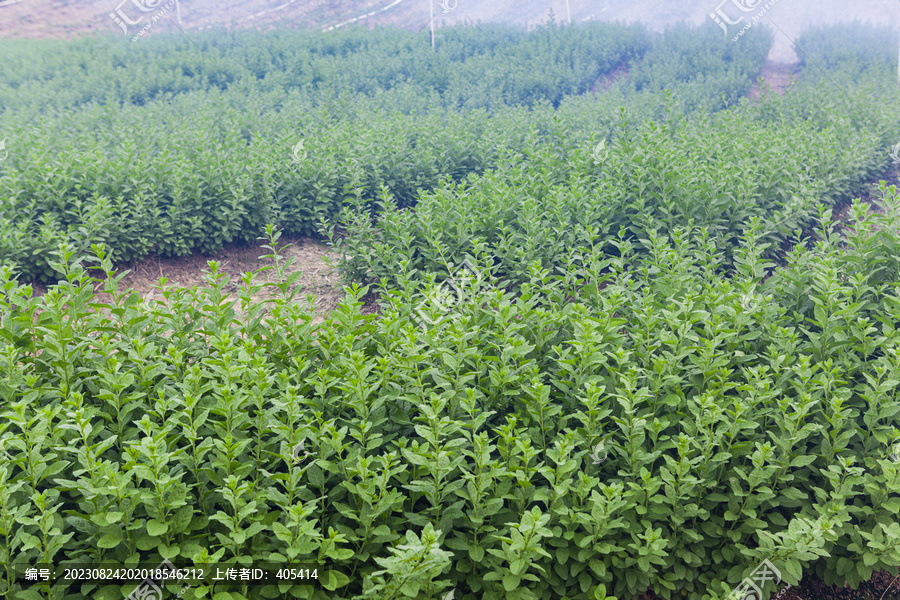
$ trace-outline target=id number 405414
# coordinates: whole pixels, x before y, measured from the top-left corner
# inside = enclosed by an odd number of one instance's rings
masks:
[[[279,569],[276,574],[276,578],[282,580],[305,579],[318,579],[317,569]]]

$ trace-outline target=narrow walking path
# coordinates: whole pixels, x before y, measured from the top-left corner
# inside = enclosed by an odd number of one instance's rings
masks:
[[[143,260],[118,267],[118,272],[131,271],[120,281],[120,290],[134,289],[142,299],[152,302],[161,296],[155,289],[161,277],[168,278],[167,285],[186,287],[208,287],[204,277],[208,270],[207,260],[219,262],[219,272],[229,275],[230,283],[226,290],[228,297],[236,301],[236,308],[240,306],[238,293],[241,276],[246,272],[255,271],[272,264],[271,260],[264,260],[260,258],[270,252],[258,246],[245,246],[238,244],[229,244],[223,250],[207,257],[197,253],[184,257],[162,258],[154,254]],[[291,244],[281,253],[284,260],[293,259],[293,263],[286,271],[286,275],[297,272],[302,273],[295,286],[302,300],[309,293],[316,297],[315,311],[322,316],[335,309],[345,294],[338,275],[326,260],[331,254],[331,248],[319,241],[309,238],[281,238],[279,245]],[[271,270],[259,275],[258,283],[274,281],[276,272]],[[33,283],[35,296],[44,295],[49,286]],[[271,297],[271,291],[267,289],[253,297],[256,301]],[[375,308],[367,304],[363,312],[373,312]],[[110,300],[104,293],[97,296],[102,301]]]
[[[769,60],[764,64],[759,76],[748,94],[748,98],[754,102],[760,100],[764,92],[769,91],[781,95],[795,81],[797,76],[801,69],[801,63],[780,63]],[[761,86],[760,79],[763,81]]]

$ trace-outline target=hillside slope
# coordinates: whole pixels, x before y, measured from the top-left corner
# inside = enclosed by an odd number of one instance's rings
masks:
[[[141,0],[124,0],[117,6],[106,0],[1,0],[0,5],[0,37],[67,37],[89,33],[111,32],[131,35],[156,17],[151,32],[180,29],[187,33],[214,26],[266,28],[275,25],[292,27],[325,29],[336,26],[396,25],[416,31],[428,25],[431,16],[426,0],[278,0],[182,0],[177,8],[174,0],[143,0],[144,12],[137,7]],[[655,0],[434,0],[435,27],[466,22],[504,21],[528,27],[547,20],[552,14],[557,21],[617,20],[645,22],[658,31],[668,24],[683,20],[698,23],[706,20],[717,7],[713,0],[701,0],[672,3]],[[793,39],[806,27],[831,24],[856,19],[900,27],[900,4],[884,0],[848,5],[840,0],[793,0],[789,2],[777,2],[759,21],[779,31],[770,59],[790,63],[797,58],[791,49]],[[118,10],[119,14],[135,23],[125,30],[110,16]]]

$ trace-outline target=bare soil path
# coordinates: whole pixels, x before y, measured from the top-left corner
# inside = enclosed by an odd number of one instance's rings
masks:
[[[617,82],[627,77],[630,71],[628,63],[624,61],[614,67],[591,86],[590,91],[593,93],[598,93],[607,91]]]
[[[752,101],[756,101],[760,100],[764,92],[769,92],[781,95],[793,82],[801,68],[801,63],[781,63],[769,60],[764,64],[758,79],[749,92],[748,96]]]
[[[167,285],[176,285],[189,288],[207,286],[204,276],[209,270],[208,261],[219,262],[219,272],[229,275],[231,281],[226,289],[229,298],[238,301],[238,291],[242,284],[240,279],[244,274],[273,264],[272,259],[262,259],[271,252],[258,246],[228,244],[222,251],[209,256],[198,254],[175,258],[163,258],[153,255],[141,261],[118,267],[117,272],[131,271],[120,281],[120,290],[134,289],[143,299],[152,299],[156,296],[155,288],[162,277],[168,278]],[[322,315],[335,309],[345,294],[338,275],[326,260],[330,257],[336,259],[330,248],[321,242],[310,238],[298,238],[288,239],[283,237],[279,242],[279,247],[290,243],[280,254],[284,262],[292,258],[292,263],[286,270],[286,275],[300,271],[301,276],[295,287],[299,289],[300,299],[310,294],[316,297],[315,311]],[[275,281],[276,273],[273,269],[258,275],[256,282],[263,283]],[[36,295],[43,295],[49,289],[46,285],[32,284]],[[370,301],[363,309],[364,313],[374,312],[377,308]],[[254,298],[260,300],[270,297],[269,290],[264,290]]]

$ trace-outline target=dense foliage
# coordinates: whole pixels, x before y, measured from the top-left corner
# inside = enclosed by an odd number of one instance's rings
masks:
[[[655,45],[647,59],[636,64],[628,80],[629,87],[637,91],[659,91],[672,88],[681,83],[701,83],[684,90],[682,99],[689,107],[716,110],[724,108],[736,103],[747,93],[760,67],[766,59],[771,45],[772,37],[764,30],[755,31],[753,36],[739,44],[723,42],[720,30],[708,23],[705,27],[693,28],[685,24],[678,24],[667,29]]]
[[[807,29],[795,42],[801,62],[811,78],[826,76],[826,72],[836,69],[849,73],[858,74],[872,70],[881,72],[886,68],[896,71],[897,65],[896,40],[896,31],[889,27],[876,27],[856,21],[835,26]]]
[[[853,81],[840,66],[830,73],[845,97],[809,77],[787,95],[725,109],[718,94],[738,81],[730,75],[676,83],[667,94],[653,80],[666,70],[634,65],[636,76],[601,94],[459,113],[447,110],[372,113],[368,131],[360,119],[380,99],[338,94],[330,100],[270,89],[254,97],[277,112],[253,113],[237,89],[195,90],[120,108],[92,103],[55,109],[21,134],[3,166],[0,241],[5,266],[0,271],[0,595],[28,600],[125,598],[137,584],[28,584],[18,574],[36,564],[291,563],[318,569],[314,585],[226,586],[208,579],[165,584],[182,599],[295,598],[353,600],[634,600],[649,590],[662,599],[723,599],[766,559],[793,585],[810,572],[830,583],[857,585],[877,570],[900,566],[900,403],[900,189],[879,185],[880,215],[857,200],[838,232],[829,207],[853,196],[889,159],[888,148],[899,134],[891,65],[873,65]],[[253,237],[264,228],[277,277],[265,286],[248,273],[231,301],[228,280],[211,261],[207,288],[182,289],[161,283],[155,302],[121,288],[113,263],[156,249],[175,254]],[[322,321],[298,297],[278,252],[277,224],[299,233],[345,205],[341,242],[347,278],[380,283],[380,315],[360,314],[367,287],[348,286],[346,300]],[[642,60],[660,60],[692,39],[713,48],[712,38],[674,28]],[[47,271],[65,276],[41,298],[20,277]],[[334,37],[334,55],[354,53],[366,36],[353,31],[343,49]],[[292,145],[288,122],[303,130],[304,147]],[[344,102],[349,120],[337,125],[329,114]],[[270,300],[256,300],[267,285],[278,290]],[[470,127],[478,132],[474,146],[462,144]]]
[[[649,230],[693,226],[707,229],[714,249],[729,269],[741,237],[754,219],[765,219],[763,242],[771,245],[770,257],[799,228],[809,226],[820,205],[846,202],[891,163],[888,148],[900,138],[900,124],[895,117],[900,106],[900,93],[883,71],[868,79],[839,78],[851,95],[834,94],[834,84],[826,79],[798,86],[783,97],[771,96],[762,104],[747,103],[711,116],[697,115],[689,121],[645,122],[634,128],[624,117],[610,143],[600,136],[589,139],[567,134],[565,144],[550,144],[531,134],[522,152],[511,152],[491,170],[462,182],[446,182],[432,192],[422,193],[414,211],[396,211],[397,204],[386,191],[376,222],[353,206],[346,208],[339,225],[349,233],[341,242],[348,258],[341,265],[348,282],[394,284],[436,272],[446,278],[466,256],[484,252],[492,257],[499,276],[516,285],[528,279],[534,266],[554,272],[579,248],[596,247],[606,254],[616,254],[615,239],[623,229],[636,248],[646,251]],[[872,98],[864,105],[852,99]]]
[[[536,270],[518,294],[472,285],[451,314],[426,302],[423,321],[405,299],[406,287],[390,295],[380,318],[359,315],[358,291],[323,325],[314,325],[311,308],[279,298],[267,306],[252,303],[253,278],[243,281],[239,308],[221,300],[227,279],[212,266],[210,290],[168,289],[149,307],[117,290],[111,273],[105,288],[116,296],[111,305],[96,304],[90,281],[79,266],[70,266],[67,282],[40,299],[10,280],[3,284],[0,396],[3,408],[0,478],[0,553],[14,565],[35,563],[266,560],[319,565],[322,581],[294,595],[303,598],[437,598],[454,588],[456,599],[633,598],[650,588],[663,598],[720,598],[766,558],[794,585],[810,569],[829,582],[866,580],[873,570],[900,565],[900,465],[888,458],[899,439],[896,392],[900,355],[895,327],[900,315],[897,192],[884,190],[890,217],[867,216],[864,205],[853,210],[858,223],[843,247],[825,230],[814,250],[797,246],[780,272],[766,280],[758,222],[743,240],[736,277],[723,280],[711,237],[706,230],[681,229],[649,235],[650,256],[639,270],[628,269],[632,245],[620,239],[621,258],[605,258],[587,248],[572,257],[560,277]],[[68,589],[65,598],[120,598],[117,586],[85,585]],[[231,590],[232,598],[281,597],[272,587]],[[209,597],[222,590],[195,583],[182,598]]]
[[[373,95],[400,87],[409,87],[418,94],[446,96],[448,107],[459,103],[481,107],[506,104],[530,104],[539,98],[553,100],[570,93],[578,93],[614,67],[641,57],[651,46],[651,35],[643,26],[597,23],[570,28],[545,25],[530,32],[502,24],[442,28],[438,52],[433,51],[425,36],[394,28],[374,30],[354,29],[328,33],[286,30],[262,33],[254,30],[202,32],[188,36],[170,34],[155,36],[133,43],[114,36],[67,43],[53,40],[3,40],[0,44],[7,59],[0,67],[0,105],[6,110],[38,107],[51,100],[51,109],[89,104],[143,105],[154,100],[200,91],[237,89],[244,93],[265,91],[300,92],[319,103],[340,93]],[[697,41],[684,40],[686,46],[697,48]],[[724,50],[711,47],[713,58]]]
[[[436,53],[423,38],[402,31],[311,33],[210,33],[192,41],[162,36],[134,44],[103,39],[77,42],[63,55],[55,42],[5,42],[13,59],[0,67],[0,100],[8,158],[0,164],[0,263],[12,264],[22,280],[54,278],[48,257],[65,237],[84,255],[92,243],[106,243],[116,264],[142,258],[152,251],[168,256],[217,251],[225,242],[254,240],[266,222],[274,222],[292,234],[315,235],[320,219],[337,215],[345,199],[358,193],[371,204],[385,184],[401,206],[415,204],[419,189],[435,189],[443,179],[458,181],[493,166],[507,148],[523,150],[527,131],[534,129],[546,143],[572,143],[573,136],[585,138],[605,127],[611,136],[624,109],[635,118],[677,118],[698,107],[699,96],[713,109],[744,93],[759,70],[770,36],[762,33],[742,44],[747,53],[736,53],[727,42],[710,40],[708,28],[667,32],[649,52],[650,34],[636,26],[593,24],[575,28],[544,27],[528,33],[499,26],[448,28]],[[563,93],[581,93],[616,65],[640,58],[648,90],[671,89],[671,102],[662,91],[635,91],[629,81],[555,112]],[[702,58],[692,79],[664,69],[673,50]]]

